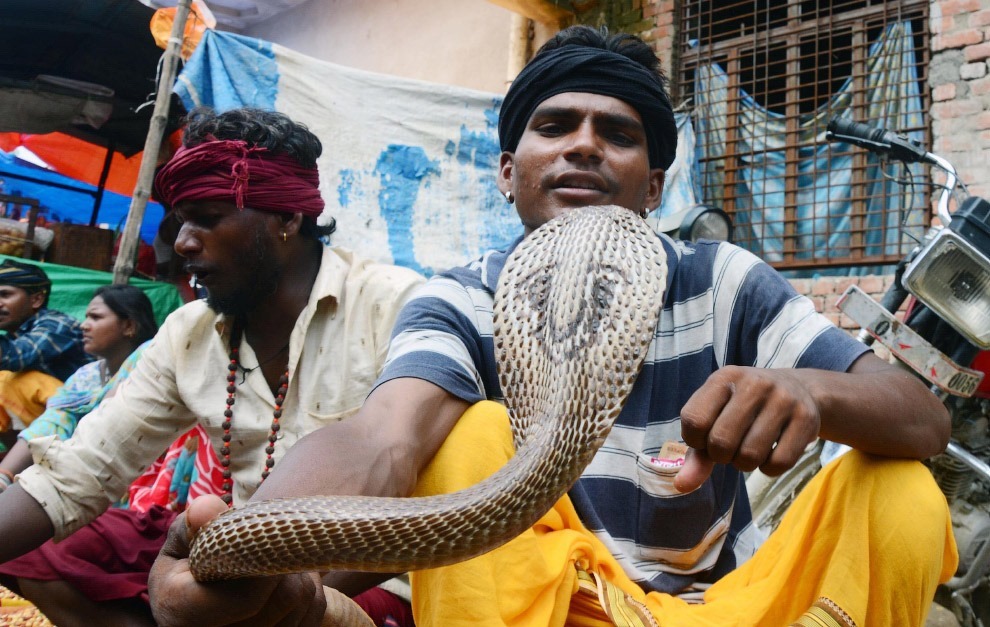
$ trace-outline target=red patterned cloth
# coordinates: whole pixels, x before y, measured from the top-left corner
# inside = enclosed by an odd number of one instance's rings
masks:
[[[129,487],[128,508],[146,512],[152,505],[160,505],[177,512],[184,511],[188,501],[207,494],[222,495],[222,468],[204,429],[199,424],[174,442],[164,454],[137,479]]]
[[[411,604],[393,593],[377,587],[368,590],[352,598],[369,616],[377,627],[414,627]]]

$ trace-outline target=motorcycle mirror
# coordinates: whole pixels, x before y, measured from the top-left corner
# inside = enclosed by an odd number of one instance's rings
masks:
[[[702,239],[731,242],[732,232],[733,227],[731,217],[724,211],[714,206],[703,204],[697,204],[688,208],[658,219],[657,224],[657,230],[666,234],[672,238],[689,241],[695,241]]]

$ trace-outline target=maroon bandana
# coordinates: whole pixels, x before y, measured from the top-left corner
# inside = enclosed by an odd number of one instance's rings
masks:
[[[170,207],[182,201],[221,201],[232,202],[240,209],[247,207],[258,210],[287,213],[300,213],[315,219],[322,213],[325,205],[319,191],[319,177],[317,168],[304,168],[293,158],[284,154],[274,154],[262,147],[251,147],[243,140],[216,140],[189,147],[182,146],[156,176],[155,184],[159,197]]]

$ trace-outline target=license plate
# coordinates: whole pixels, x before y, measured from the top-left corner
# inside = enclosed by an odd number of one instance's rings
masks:
[[[895,357],[931,383],[948,393],[962,397],[971,397],[983,379],[984,373],[960,366],[881,306],[857,286],[851,285],[837,302],[837,307],[890,351]]]

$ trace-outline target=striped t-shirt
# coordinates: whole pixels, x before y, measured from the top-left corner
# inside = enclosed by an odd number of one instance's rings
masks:
[[[772,368],[816,368],[844,372],[867,349],[819,315],[810,300],[797,294],[784,278],[753,255],[731,244],[711,242],[692,244],[662,238],[668,257],[668,284],[663,311],[644,366],[608,438],[569,495],[585,525],[603,541],[630,577],[645,589],[677,594],[697,584],[714,582],[752,553],[752,541],[740,541],[752,518],[741,471],[719,464],[705,485],[690,493],[680,494],[673,487],[673,472],[651,462],[666,441],[681,441],[680,409],[711,373],[726,364]],[[469,402],[504,399],[497,379],[493,340],[493,296],[499,274],[510,251],[490,251],[471,264],[442,273],[429,280],[405,307],[396,323],[385,368],[377,384],[402,376],[424,379]]]

